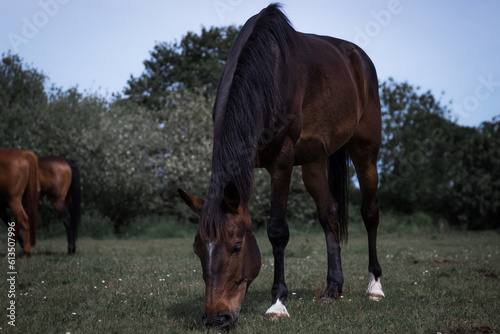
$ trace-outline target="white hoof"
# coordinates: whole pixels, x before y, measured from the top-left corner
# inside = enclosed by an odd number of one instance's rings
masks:
[[[372,274],[374,273],[369,273],[369,280],[368,287],[366,292],[368,296],[369,299],[372,300],[379,301],[385,298],[384,292],[383,292],[381,283],[381,279],[376,280],[374,275]]]
[[[284,304],[278,299],[275,304],[274,304],[267,310],[265,314],[269,319],[274,320],[283,317],[290,317],[290,316]]]

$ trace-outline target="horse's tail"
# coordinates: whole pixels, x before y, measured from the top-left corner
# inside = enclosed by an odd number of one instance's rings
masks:
[[[71,184],[67,196],[71,196],[70,204],[68,209],[71,217],[71,223],[73,230],[75,234],[75,240],[78,235],[78,228],[80,224],[81,218],[81,187],[79,170],[78,165],[76,161],[69,159],[65,159],[71,169],[72,175]]]
[[[348,235],[348,201],[349,179],[349,157],[344,146],[328,157],[328,179],[330,191],[337,202],[338,206],[339,226],[338,230],[339,232],[339,239],[341,243],[347,243]]]
[[[38,191],[39,187],[38,170],[38,160],[36,156],[31,152],[26,152],[25,156],[29,163],[29,175],[28,182],[26,190],[24,194],[24,202],[26,209],[26,213],[28,216],[30,232],[30,242],[31,246],[35,246],[36,242],[37,215],[38,211]]]

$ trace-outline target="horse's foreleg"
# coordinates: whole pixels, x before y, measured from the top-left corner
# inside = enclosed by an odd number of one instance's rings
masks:
[[[267,227],[268,237],[273,248],[274,264],[274,280],[272,288],[272,306],[266,311],[266,315],[272,319],[278,317],[289,316],[288,312],[284,304],[288,294],[288,290],[285,282],[284,267],[284,253],[289,240],[289,231],[286,219],[286,208],[290,183],[291,174],[293,167],[293,145],[291,140],[287,141],[275,160],[272,166],[267,168],[271,176],[271,209],[270,218]]]
[[[271,243],[273,249],[274,263],[274,280],[271,292],[272,294],[272,306],[266,311],[266,315],[272,318],[284,316],[289,316],[286,308],[284,304],[285,300],[287,299],[288,291],[285,281],[284,270],[284,257],[285,249],[288,243],[289,237],[289,232],[288,225],[284,216],[280,217],[273,217],[273,211],[276,212],[273,208],[271,211],[271,217],[268,223],[267,229],[268,237]]]

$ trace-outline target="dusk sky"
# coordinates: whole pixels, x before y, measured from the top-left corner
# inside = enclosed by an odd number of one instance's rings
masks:
[[[422,92],[430,89],[438,98],[444,90],[443,103],[453,102],[450,107],[459,124],[475,126],[500,114],[500,1],[490,0],[479,1],[465,0],[444,1],[434,0],[378,0],[374,1],[330,0],[283,0],[283,8],[296,30],[346,39],[360,45],[374,61],[381,82],[389,77],[421,87]],[[130,0],[0,0],[0,52],[4,54],[9,50],[23,58],[24,62],[47,75],[50,83],[65,89],[73,87],[106,95],[122,91],[130,76],[139,76],[144,68],[143,64],[156,43],[178,41],[189,31],[200,33],[202,27],[240,25],[271,2],[260,0],[192,0],[188,1]]]

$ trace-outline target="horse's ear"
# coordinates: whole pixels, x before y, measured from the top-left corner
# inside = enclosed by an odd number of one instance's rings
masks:
[[[179,188],[178,187],[178,191],[180,196],[183,200],[189,207],[192,211],[199,215],[201,212],[202,207],[204,202],[204,200],[196,196],[190,194]]]
[[[230,213],[237,213],[238,209],[240,205],[240,195],[238,190],[236,186],[233,182],[230,182],[225,186],[224,191],[224,195],[222,204],[222,208],[225,212]]]

